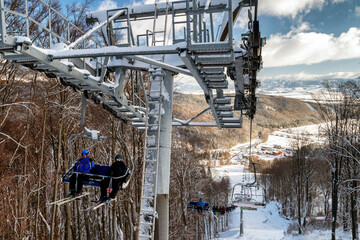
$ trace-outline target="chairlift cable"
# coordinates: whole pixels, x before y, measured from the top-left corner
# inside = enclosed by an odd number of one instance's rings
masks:
[[[129,171],[131,171],[129,175],[129,178],[127,182],[131,182],[130,181],[132,177],[132,175],[134,171],[134,165],[133,160],[132,158],[129,150],[126,143],[125,144],[124,140],[118,137],[116,139],[124,144],[126,151],[130,161],[131,166],[131,170]],[[129,168],[125,174],[125,176],[127,172],[128,174]],[[113,178],[116,179],[116,177]]]
[[[252,152],[252,128],[253,118],[250,118],[250,145],[249,149],[250,147],[249,151],[249,155],[250,157],[249,156],[250,162],[251,164],[252,162],[251,156]]]
[[[258,0],[255,0],[255,12],[254,21],[257,21],[257,17],[258,5]]]
[[[249,154],[249,167],[253,164],[252,157],[252,125],[253,119],[251,116],[250,121],[250,139]],[[250,178],[250,168],[249,170],[249,180]]]

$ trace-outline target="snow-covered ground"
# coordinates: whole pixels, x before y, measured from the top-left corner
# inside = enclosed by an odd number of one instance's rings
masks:
[[[231,212],[229,229],[227,231],[220,233],[218,237],[213,240],[234,240],[236,239],[251,240],[326,240],[331,239],[331,230],[317,230],[309,232],[303,235],[298,235],[288,234],[287,231],[291,221],[287,220],[280,215],[280,206],[275,202],[269,202],[265,208],[258,207],[257,211],[251,210],[243,210],[244,231],[244,235],[240,237],[240,208],[238,207],[232,212]],[[232,185],[243,182],[245,177],[249,176],[249,174],[245,172],[243,165],[230,165],[217,168],[216,169],[218,176],[229,176]],[[337,239],[347,240],[351,240],[351,234],[343,232],[339,229],[337,232]],[[255,197],[257,202],[262,195],[259,194]],[[251,182],[252,177],[248,178]]]
[[[238,208],[233,212],[231,214],[231,221],[229,229],[226,232],[220,233],[217,239],[221,240],[238,239],[267,240],[274,239],[282,239],[285,235],[286,230],[290,222],[282,218],[278,213],[278,208],[275,202],[271,202],[264,208],[259,208],[257,211],[243,210],[244,216],[243,215],[244,225],[244,235],[242,236],[239,235],[240,221],[240,208]]]
[[[241,238],[239,235],[240,223],[240,207],[238,207],[231,213],[230,220],[230,224],[229,228],[226,232],[220,233],[217,239],[221,240],[230,239],[257,239],[261,240],[274,239],[282,239],[289,225],[289,221],[281,217],[278,212],[278,207],[275,202],[271,202],[265,207],[256,207],[257,210],[243,210],[244,230],[244,234]],[[217,168],[215,169],[219,177],[224,176],[229,176],[232,185],[240,183],[253,182],[253,175],[245,171],[243,165],[230,165]],[[254,202],[262,202],[262,192],[261,188],[253,187],[252,190],[252,198]],[[233,191],[239,194],[242,188],[238,187]],[[251,207],[255,206],[249,205]]]
[[[288,229],[292,222],[280,216],[281,208],[277,202],[270,202],[264,207],[256,207],[258,210],[243,210],[244,234],[240,237],[240,206],[231,212],[229,229],[227,231],[220,233],[216,239],[221,240],[243,239],[250,240],[314,240],[326,240],[331,239],[331,230],[322,231],[318,230],[311,231],[303,235],[296,235],[296,231],[292,234],[287,233]],[[234,165],[223,166],[214,169],[216,174],[220,177],[224,176],[228,176],[232,185],[253,182],[253,175],[246,171],[244,167],[239,160],[241,155],[248,151],[249,143],[237,145],[230,150],[234,157],[233,158]],[[316,137],[320,125],[311,125],[303,127],[279,130],[275,132],[271,135],[266,143],[261,143],[260,139],[253,142],[255,149],[261,149],[262,145],[269,146],[280,145],[276,148],[285,149],[291,146],[292,142],[288,135],[295,136],[301,133],[305,133],[310,140],[319,142],[324,141]],[[252,188],[252,201],[257,202],[262,202],[262,195],[261,186]],[[339,230],[337,233],[337,239],[347,240],[351,240],[351,234]],[[241,193],[241,187],[236,187],[234,193]],[[272,159],[276,157],[274,155]]]
[[[324,124],[315,124],[313,125],[304,126],[293,128],[288,128],[273,132],[269,136],[267,141],[263,143],[260,139],[256,139],[252,141],[252,155],[259,159],[264,160],[273,160],[277,158],[280,158],[291,155],[293,149],[295,145],[296,147],[300,138],[302,143],[302,144],[313,143],[320,143],[324,142],[324,137],[319,137],[322,129],[324,128]],[[230,154],[231,153],[233,157],[232,162],[235,163],[241,161],[245,156],[249,154],[249,143],[244,143],[235,146],[230,149]]]

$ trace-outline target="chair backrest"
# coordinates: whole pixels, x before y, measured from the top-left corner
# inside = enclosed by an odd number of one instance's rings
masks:
[[[188,208],[192,208],[192,209],[196,208],[197,204],[197,202],[194,202],[190,201],[188,205]]]
[[[95,169],[94,174],[101,175],[107,175],[107,173],[110,167],[106,165],[95,164]]]
[[[205,211],[209,210],[209,205],[210,207],[209,203],[205,203],[205,204],[203,208],[204,212]]]

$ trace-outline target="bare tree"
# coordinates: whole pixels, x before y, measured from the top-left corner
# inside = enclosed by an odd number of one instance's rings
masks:
[[[358,215],[356,206],[358,195],[356,192],[357,186],[357,181],[348,180],[357,178],[358,174],[359,155],[358,154],[359,147],[358,142],[359,133],[357,125],[359,124],[359,81],[347,81],[346,83],[338,82],[331,84],[329,83],[325,84],[327,91],[323,93],[323,98],[326,102],[324,105],[323,101],[318,101],[319,111],[320,115],[326,123],[326,133],[328,144],[328,160],[331,166],[332,190],[332,239],[335,239],[336,224],[337,220],[339,205],[339,196],[343,205],[344,212],[343,217],[343,225],[346,230],[347,226],[348,210],[351,214],[352,230],[353,239],[358,239],[357,226],[357,219],[354,217]]]

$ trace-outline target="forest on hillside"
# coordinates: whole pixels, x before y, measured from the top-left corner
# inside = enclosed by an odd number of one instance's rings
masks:
[[[81,94],[68,87],[62,86],[59,80],[48,78],[44,75],[14,66],[7,62],[0,76],[0,151],[2,155],[0,166],[0,213],[3,220],[0,224],[1,239],[91,239],[95,236],[99,239],[105,239],[114,235],[122,236],[126,239],[134,239],[138,219],[141,185],[144,133],[132,127],[124,120],[115,118],[99,105],[87,100],[85,127],[99,130],[102,136],[122,139],[127,146],[112,141],[100,143],[90,143],[81,139],[74,142],[70,146],[68,140],[71,134],[77,134],[82,132],[80,124]],[[213,204],[226,205],[230,187],[229,179],[214,180],[205,167],[198,163],[205,156],[195,147],[182,139],[180,129],[174,129],[171,169],[171,181],[170,234],[174,236],[187,229],[183,239],[191,239],[195,232],[194,212],[188,212],[187,207],[189,201],[198,199],[198,193],[202,192],[204,200]],[[109,165],[118,153],[122,154],[127,165],[131,166],[130,157],[134,160],[133,176],[128,188],[119,193],[117,201],[111,206],[92,211],[85,210],[92,205],[92,200],[97,200],[100,194],[98,189],[87,189],[91,194],[78,201],[58,207],[46,204],[64,197],[69,192],[68,185],[61,182],[61,177],[71,164],[70,147],[77,161],[83,149],[89,149],[91,157],[99,164]],[[129,148],[131,157],[127,155],[125,146]]]
[[[0,114],[0,151],[3,157],[0,166],[1,218],[7,220],[0,223],[1,235],[2,239],[13,239],[27,237],[31,239],[74,239],[95,236],[103,238],[119,235],[132,238],[135,233],[138,219],[143,147],[143,133],[129,126],[126,121],[115,118],[99,105],[89,101],[86,113],[86,127],[99,130],[104,135],[122,138],[127,144],[134,162],[134,175],[129,187],[118,194],[118,200],[111,206],[94,211],[85,211],[99,195],[99,190],[89,190],[92,194],[82,200],[56,208],[46,204],[67,195],[69,186],[60,182],[60,178],[70,165],[68,137],[74,133],[81,133],[80,121],[81,95],[71,88],[62,86],[59,80],[48,78],[44,75],[16,67],[6,61],[7,71],[2,72],[0,84],[1,93]],[[329,222],[335,214],[344,224],[344,228],[352,229],[352,217],[359,215],[356,206],[358,201],[357,182],[349,180],[358,178],[359,141],[358,106],[358,92],[351,98],[341,87],[338,93],[340,97],[331,104],[318,103],[318,108],[323,120],[328,122],[327,135],[330,145],[300,147],[293,158],[278,160],[268,168],[263,167],[261,182],[267,188],[266,199],[279,201],[283,206],[283,215],[298,220],[294,227],[300,232],[307,231],[312,216],[324,214]],[[199,164],[199,160],[207,158],[209,148],[199,151],[201,145],[187,139],[185,128],[173,128],[170,205],[170,236],[177,236],[186,229],[183,239],[192,239],[196,233],[196,213],[187,210],[187,203],[199,197],[198,193],[202,192],[204,200],[213,205],[227,204],[231,185],[227,179],[214,180],[207,168]],[[123,145],[112,143],[95,145],[91,150],[91,155],[98,163],[110,164],[115,154],[120,153],[125,156],[125,163],[130,164]],[[88,142],[79,142],[73,145],[76,159]],[[212,133],[213,129],[201,128],[204,136]],[[324,205],[322,213],[315,211],[317,204]],[[179,111],[179,106],[175,106],[175,111]],[[348,102],[339,104],[339,100]],[[340,199],[336,203],[331,199]],[[200,226],[200,232],[206,230]],[[355,84],[351,89],[360,86]],[[331,90],[331,97],[335,96]],[[114,228],[115,224],[121,228]]]
[[[315,229],[332,229],[332,239],[334,240],[337,227],[341,226],[345,232],[351,232],[352,239],[358,239],[358,225],[360,218],[360,213],[358,206],[360,202],[359,195],[360,163],[360,81],[356,81],[338,82],[326,85],[326,90],[321,95],[318,102],[318,111],[322,120],[325,124],[322,133],[326,138],[326,145],[313,144],[309,145],[305,139],[300,136],[294,145],[295,152],[293,156],[275,160],[270,163],[260,161],[260,183],[264,188],[266,201],[278,201],[282,206],[282,214],[295,222],[289,229],[290,233],[294,231],[302,234]]]
[[[296,99],[287,98],[279,96],[271,96],[259,94],[259,101],[257,105],[257,114],[253,121],[252,138],[258,137],[265,142],[270,133],[279,129],[293,127],[315,124],[321,122],[318,111],[312,109],[303,101]],[[205,150],[221,148],[224,149],[230,148],[239,143],[248,142],[250,138],[250,122],[248,118],[244,116],[243,121],[243,127],[240,129],[223,129],[198,127],[186,128],[181,129],[182,134],[187,141],[192,143],[200,149]],[[197,95],[174,93],[174,117],[185,120],[189,119],[199,113],[207,107],[207,103],[202,95]],[[209,113],[201,116],[197,121],[212,121],[212,115]],[[316,104],[310,104],[316,109]],[[195,105],[190,103],[196,102]]]

